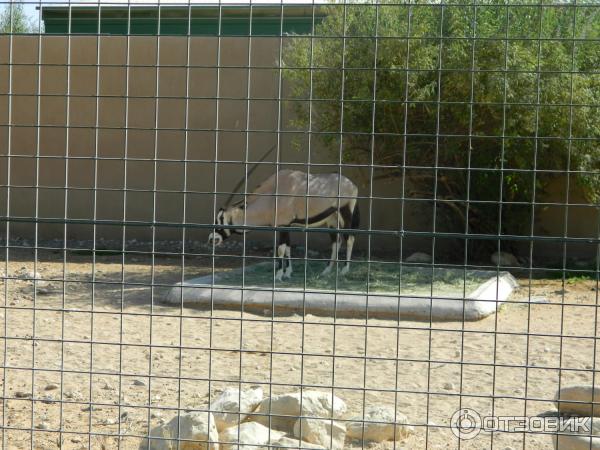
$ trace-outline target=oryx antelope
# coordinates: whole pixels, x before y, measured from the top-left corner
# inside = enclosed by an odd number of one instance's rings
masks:
[[[239,225],[284,227],[289,226],[303,226],[316,228],[349,229],[357,229],[359,225],[359,213],[357,201],[358,188],[351,180],[336,173],[322,174],[312,174],[291,170],[281,170],[268,178],[251,194],[247,195],[245,199],[233,205],[219,210],[214,224],[232,226]],[[290,277],[292,273],[291,250],[289,232],[280,232],[276,255],[280,259],[276,279],[280,280],[284,277]],[[342,242],[338,232],[332,232],[331,237],[331,260],[321,275],[327,275],[334,266]],[[233,233],[241,234],[240,231],[230,228],[217,228],[209,237],[209,243],[219,245]],[[345,264],[340,273],[345,275],[349,269],[355,236],[349,233],[343,233],[346,246],[346,255]]]

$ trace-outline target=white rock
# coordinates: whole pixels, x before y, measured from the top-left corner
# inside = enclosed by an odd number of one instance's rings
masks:
[[[33,281],[33,279],[41,279],[41,275],[39,272],[31,270],[27,270],[24,266],[23,268],[21,268],[17,274],[17,277],[24,280]]]
[[[177,415],[167,423],[156,427],[150,431],[148,439],[140,445],[140,450],[144,449],[148,449],[151,443],[151,450],[171,450],[172,448],[178,448],[181,450],[219,450],[219,438],[214,419],[211,413],[201,412],[180,413],[179,420]],[[180,438],[187,441],[180,441],[178,447],[176,439]]]
[[[236,426],[245,420],[248,414],[252,412],[259,404],[263,399],[263,390],[259,387],[248,390],[241,390],[234,388],[228,388],[223,391],[212,404],[211,409],[216,422],[217,430],[220,431],[229,427]]]
[[[575,385],[561,388],[556,397],[558,410],[563,414],[579,416],[600,416],[600,386],[594,387],[590,385]],[[596,402],[596,405],[592,405],[592,402]],[[578,403],[570,403],[572,402],[580,402]]]
[[[299,415],[310,417],[333,418],[341,419],[346,411],[346,405],[344,401],[328,392],[314,391],[302,391],[302,399],[300,393],[284,394],[265,398],[253,413],[261,415],[252,416],[251,420],[255,421],[262,424],[292,434],[294,425]]]
[[[247,422],[237,426],[232,427],[221,431],[219,437],[221,444],[221,450],[236,450],[240,449],[247,450],[257,450],[263,446],[268,445],[271,441],[280,439],[285,433],[270,429],[256,422]],[[239,444],[244,444],[242,448]]]
[[[55,400],[53,396],[49,395],[45,395],[41,397],[42,401],[42,403],[48,404],[52,404]]]
[[[428,254],[423,252],[417,252],[413,253],[405,259],[406,262],[413,263],[431,263],[432,261],[431,255]]]
[[[556,450],[600,450],[600,420],[587,417],[576,417],[568,419],[561,420],[559,427],[561,432],[553,436],[554,445]]]
[[[317,444],[332,450],[343,450],[346,433],[346,429],[345,425],[337,421],[327,419],[313,418],[302,418],[297,420],[294,426],[294,436],[310,443]]]
[[[491,255],[491,262],[495,265],[506,266],[519,267],[520,265],[517,259],[513,254],[506,252],[496,252]]]
[[[364,419],[361,417],[353,417],[351,422],[347,422],[347,436],[353,439],[361,439],[365,441],[372,441],[381,442],[389,440],[399,440],[405,437],[414,431],[414,427],[407,425],[408,419],[404,414],[397,412],[394,421],[394,409],[390,407],[378,406],[370,407],[365,410]]]
[[[67,390],[69,391],[65,391],[64,394],[65,398],[70,399],[79,400],[83,397],[82,396],[79,392],[75,391]]]
[[[321,449],[325,450],[325,447],[315,444],[310,443],[296,439],[287,437],[283,437],[269,445],[275,450],[285,450],[308,449]]]

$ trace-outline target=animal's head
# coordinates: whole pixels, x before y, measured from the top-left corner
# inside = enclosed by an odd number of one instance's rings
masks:
[[[235,219],[243,208],[239,205],[235,205],[226,209],[220,207],[215,219],[215,225],[227,225],[229,226],[237,224]],[[223,241],[227,239],[234,233],[239,234],[236,230],[229,228],[219,228],[215,227],[215,231],[209,235],[208,244],[217,246],[221,245]]]
[[[215,228],[215,231],[209,235],[208,240],[208,244],[218,246],[231,235],[231,229]],[[215,221],[215,225],[219,225],[230,224],[226,217],[227,212],[224,208],[220,208],[216,216]]]

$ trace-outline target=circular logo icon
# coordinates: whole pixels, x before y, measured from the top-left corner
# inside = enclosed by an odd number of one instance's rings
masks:
[[[482,423],[481,416],[474,410],[467,408],[463,408],[455,412],[451,418],[451,430],[455,436],[462,440],[467,440],[475,438],[480,432]]]

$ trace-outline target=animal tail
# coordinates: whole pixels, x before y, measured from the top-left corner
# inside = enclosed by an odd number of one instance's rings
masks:
[[[359,207],[358,203],[356,203],[352,216],[350,229],[357,229],[360,225],[360,214]]]

